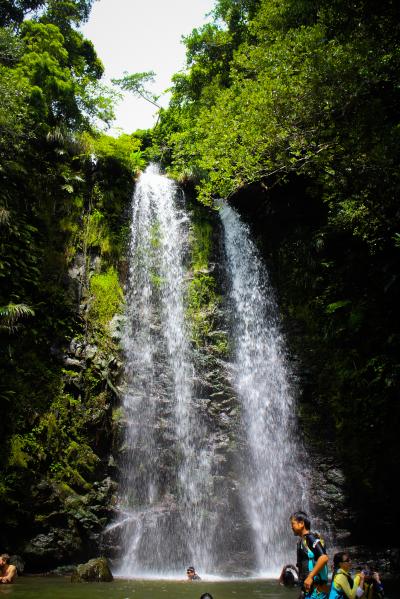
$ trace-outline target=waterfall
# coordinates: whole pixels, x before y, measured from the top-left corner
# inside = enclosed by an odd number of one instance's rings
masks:
[[[123,401],[124,443],[121,460],[120,498],[118,505],[119,518],[111,527],[119,531],[121,559],[117,574],[124,576],[173,574],[184,577],[186,567],[192,563],[202,571],[211,571],[213,562],[213,537],[217,522],[212,503],[214,464],[214,446],[193,387],[194,371],[189,329],[185,317],[185,262],[188,246],[189,221],[182,202],[182,195],[172,181],[161,175],[156,167],[152,165],[139,178],[132,204],[131,238],[126,296],[126,323],[123,345],[125,357],[125,391]]]
[[[119,418],[123,438],[119,462],[120,480],[116,519],[106,530],[118,542],[120,558],[114,573],[124,577],[185,576],[186,567],[193,564],[201,574],[276,576],[282,565],[294,559],[294,540],[289,524],[289,514],[296,509],[307,509],[307,497],[303,480],[306,464],[302,463],[296,437],[294,392],[275,300],[264,266],[247,228],[234,210],[224,203],[220,209],[228,286],[226,301],[230,309],[231,361],[218,360],[213,366],[226,382],[226,389],[217,392],[203,381],[201,370],[208,361],[192,348],[190,325],[186,317],[187,289],[191,274],[189,269],[191,223],[183,194],[176,185],[151,164],[139,178],[132,201],[129,265],[126,287],[126,323],[123,342],[125,368],[123,401]]]
[[[278,571],[289,560],[294,561],[294,542],[289,523],[289,515],[297,509],[307,509],[307,498],[303,478],[307,465],[300,458],[294,425],[295,409],[290,371],[286,357],[285,346],[279,323],[277,307],[267,274],[246,225],[242,222],[234,209],[222,202],[220,213],[224,231],[224,241],[229,282],[229,300],[232,313],[232,331],[234,347],[233,382],[241,406],[242,436],[243,449],[238,466],[241,499],[251,527],[256,558],[256,569],[260,575]]]

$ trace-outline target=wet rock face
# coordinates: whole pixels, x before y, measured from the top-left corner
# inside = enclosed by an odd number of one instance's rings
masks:
[[[44,482],[38,484],[34,498],[42,507],[40,522],[36,526],[35,534],[26,544],[21,553],[22,558],[26,564],[26,570],[30,572],[43,572],[67,563],[75,563],[80,560],[89,559],[94,551],[98,551],[102,530],[111,516],[116,484],[108,477],[101,481],[93,483],[92,489],[85,494],[76,494],[64,497],[60,488]]]
[[[52,527],[47,533],[41,533],[32,538],[29,543],[25,546],[23,554],[26,561],[29,565],[31,570],[41,570],[43,566],[53,567],[66,561],[71,561],[73,555],[81,553],[82,549],[81,541],[76,532],[66,529]]]
[[[52,347],[52,355],[62,370],[63,395],[79,408],[61,413],[59,408],[50,407],[49,412],[57,429],[54,435],[62,437],[62,430],[70,430],[69,440],[63,440],[67,446],[70,441],[75,449],[67,464],[63,460],[63,454],[47,456],[49,463],[54,459],[58,475],[43,470],[33,479],[29,493],[32,517],[31,524],[22,534],[19,544],[12,548],[21,555],[26,564],[26,572],[47,572],[64,565],[83,562],[102,552],[100,548],[101,533],[112,517],[117,484],[113,480],[117,474],[112,455],[115,432],[112,415],[113,408],[118,401],[119,395],[118,385],[122,367],[119,345],[123,327],[123,317],[117,313],[110,324],[110,329],[100,324],[90,310],[91,293],[89,286],[90,276],[100,272],[101,264],[99,257],[91,256],[88,260],[78,252],[67,276],[77,316],[86,323],[84,335],[80,327],[74,329],[75,335],[63,344]],[[87,464],[77,456],[85,454],[85,445],[89,456]]]
[[[91,559],[87,563],[78,565],[75,572],[71,575],[71,582],[113,582],[113,576],[106,558],[100,557],[100,558]]]

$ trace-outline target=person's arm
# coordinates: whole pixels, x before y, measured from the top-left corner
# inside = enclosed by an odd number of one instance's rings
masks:
[[[303,583],[306,590],[308,592],[312,586],[314,577],[322,570],[324,566],[328,563],[329,559],[327,555],[322,553],[318,558],[313,569],[309,573]]]
[[[384,596],[384,590],[383,585],[380,579],[379,573],[374,571],[372,575],[373,582],[374,586],[374,590],[375,596],[376,594],[378,598]]]
[[[13,565],[9,565],[7,570],[7,574],[0,579],[0,582],[3,583],[12,583],[15,577],[16,573],[16,567]]]
[[[345,575],[342,577],[346,579],[344,584],[347,583],[348,587],[348,591],[350,594],[345,596],[352,598],[357,597],[362,597],[364,594],[364,572],[360,572],[354,576],[354,581],[353,588],[351,588],[348,580]]]

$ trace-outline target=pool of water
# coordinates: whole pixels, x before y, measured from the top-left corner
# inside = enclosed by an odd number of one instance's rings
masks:
[[[20,576],[13,585],[0,585],[0,599],[199,599],[202,594],[206,592],[210,593],[214,599],[298,599],[299,593],[298,588],[284,588],[275,580],[260,579],[219,581],[204,581],[194,582],[170,580],[139,580],[115,579],[110,583],[71,583],[69,577],[48,577]],[[385,583],[385,599],[398,599],[399,595],[397,588]]]
[[[281,586],[274,580],[236,580],[212,582],[202,581],[195,582],[162,580],[137,580],[115,579],[110,583],[71,583],[69,578],[55,577],[57,578],[20,576],[13,585],[0,585],[0,599],[74,599],[200,599],[201,594],[209,591],[214,599],[298,599],[298,589],[288,589]]]

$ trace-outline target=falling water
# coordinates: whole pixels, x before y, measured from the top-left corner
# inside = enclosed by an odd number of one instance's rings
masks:
[[[278,570],[293,554],[293,538],[289,526],[289,514],[300,507],[307,509],[306,495],[300,476],[304,474],[304,465],[300,462],[293,423],[294,409],[293,391],[291,387],[290,373],[285,355],[285,346],[279,326],[277,308],[265,269],[247,227],[232,208],[223,202],[220,212],[224,230],[224,239],[229,280],[231,309],[234,315],[233,330],[235,348],[234,369],[234,385],[242,407],[243,449],[240,466],[241,492],[242,501],[252,529],[258,572],[266,574]]]
[[[123,341],[126,365],[125,370],[126,389],[123,401],[125,444],[123,449],[121,491],[118,520],[112,526],[119,531],[122,558],[118,572],[121,576],[176,574],[181,575],[192,561],[202,571],[210,570],[213,560],[212,541],[217,519],[212,509],[214,449],[193,390],[193,363],[185,314],[185,259],[188,243],[188,218],[182,206],[182,197],[173,182],[160,174],[155,166],[150,166],[140,178],[133,198],[132,211],[130,262],[127,288],[126,329]]]
[[[225,435],[207,412],[206,405],[216,401],[204,398],[196,387],[199,377],[190,340],[190,330],[185,316],[190,224],[182,194],[173,182],[159,173],[156,167],[150,166],[138,181],[132,204],[131,239],[126,297],[126,324],[123,342],[125,358],[125,387],[121,418],[124,440],[120,462],[121,476],[117,518],[107,530],[118,537],[120,560],[115,573],[121,576],[182,576],[188,564],[193,563],[201,574],[212,573],[246,572],[261,575],[275,574],[293,555],[294,540],[289,529],[288,516],[293,509],[308,508],[301,477],[304,467],[299,458],[294,425],[294,404],[291,377],[277,315],[277,309],[264,267],[247,229],[234,210],[224,204],[221,209],[229,286],[229,302],[233,314],[231,331],[234,350],[232,383],[240,410],[240,419],[228,417],[221,407],[221,419],[230,430]],[[237,402],[228,389],[224,401]]]

